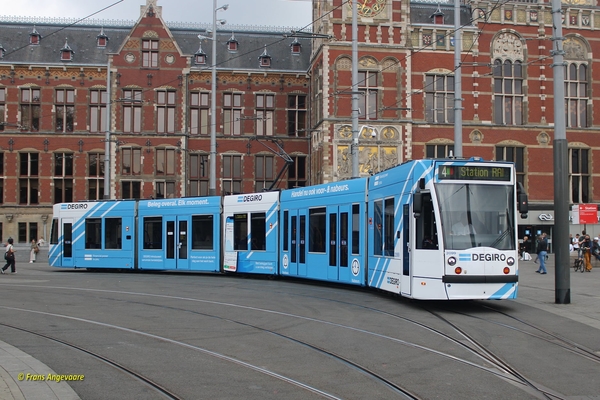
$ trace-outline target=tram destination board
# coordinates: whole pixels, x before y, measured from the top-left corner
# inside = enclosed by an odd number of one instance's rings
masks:
[[[494,181],[511,181],[511,167],[489,166],[481,166],[465,165],[461,166],[451,165],[453,166],[446,165],[444,166],[440,166],[438,170],[438,176],[440,180],[471,180]]]

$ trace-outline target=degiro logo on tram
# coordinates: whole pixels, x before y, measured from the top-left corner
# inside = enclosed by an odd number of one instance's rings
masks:
[[[495,253],[497,254],[472,254],[472,261],[506,261],[506,255],[504,254],[499,254]]]
[[[262,195],[260,194],[256,195],[250,195],[238,196],[238,200],[237,201],[238,203],[247,202],[261,201],[262,199]]]
[[[88,208],[88,204],[86,203],[69,203],[67,204],[63,204],[61,205],[61,209],[67,209],[71,210],[82,209],[86,209]]]

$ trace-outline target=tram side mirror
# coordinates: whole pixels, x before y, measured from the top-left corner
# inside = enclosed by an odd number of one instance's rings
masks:
[[[413,195],[413,210],[414,216],[415,218],[419,218],[421,213],[422,205],[422,193],[420,192],[415,192]]]
[[[528,210],[528,197],[521,183],[519,183],[518,186],[518,210],[521,214],[521,218],[527,218]]]

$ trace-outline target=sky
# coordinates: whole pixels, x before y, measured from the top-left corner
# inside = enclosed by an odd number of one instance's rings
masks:
[[[146,0],[98,0],[94,1],[84,0],[4,0],[0,12],[1,16],[54,17],[82,18],[108,7],[107,9],[94,15],[89,18],[98,19],[138,20],[140,14],[140,6],[146,4]],[[217,18],[226,20],[228,25],[251,25],[302,28],[310,24],[312,19],[311,8],[312,0],[217,0],[218,7],[229,4],[227,11],[218,11]],[[163,7],[163,19],[167,22],[179,22],[212,23],[213,0],[158,0],[157,5]]]

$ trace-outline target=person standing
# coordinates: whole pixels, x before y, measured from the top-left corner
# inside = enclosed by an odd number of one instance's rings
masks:
[[[587,272],[591,272],[592,268],[591,261],[591,257],[592,243],[589,235],[586,234],[583,241],[581,242],[580,243],[580,247],[583,253],[584,263],[585,261],[585,267]]]
[[[37,253],[39,252],[39,248],[37,243],[36,243],[35,239],[33,239],[31,240],[30,249],[30,263],[34,263],[36,260]]]
[[[545,265],[546,257],[548,248],[548,244],[547,240],[544,236],[540,235],[538,238],[536,252],[540,263],[540,267],[539,268],[536,272],[542,274],[546,274],[547,272]]]
[[[11,273],[16,273],[15,256],[15,251],[13,246],[13,242],[14,242],[12,238],[9,238],[7,242],[6,249],[5,257],[6,259],[6,264],[0,271],[0,273],[4,274],[4,272],[10,265],[11,269]]]

